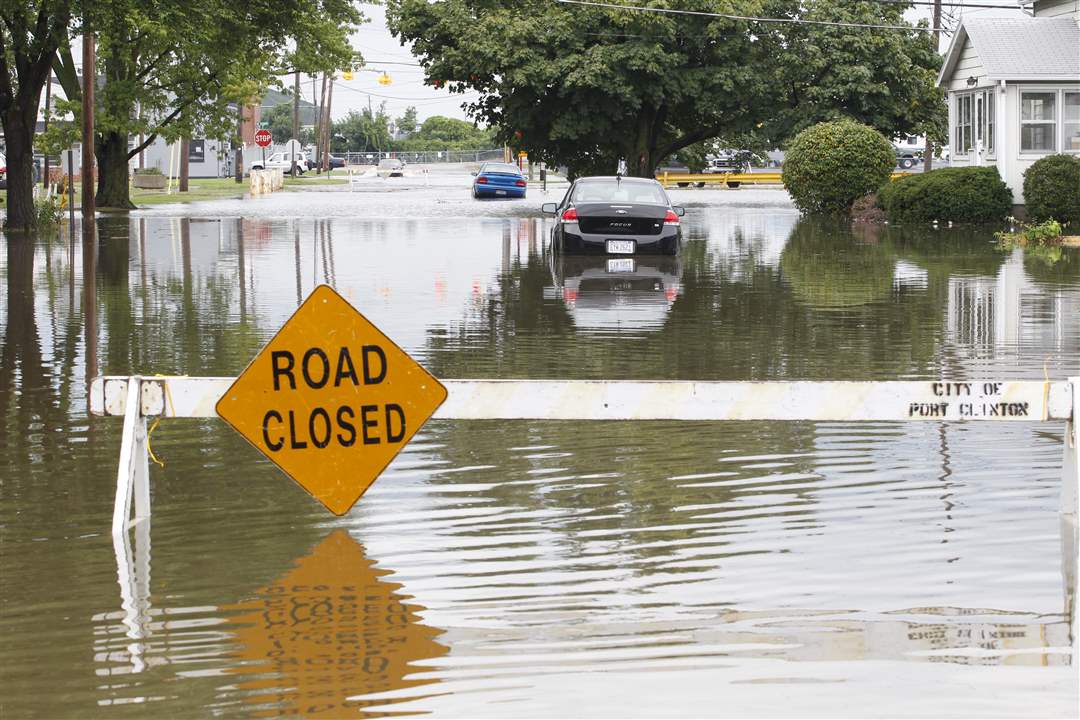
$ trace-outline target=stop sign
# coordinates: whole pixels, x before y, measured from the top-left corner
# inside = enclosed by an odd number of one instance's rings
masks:
[[[272,134],[270,130],[266,129],[258,129],[254,136],[254,140],[257,145],[264,148],[270,146],[272,143]]]

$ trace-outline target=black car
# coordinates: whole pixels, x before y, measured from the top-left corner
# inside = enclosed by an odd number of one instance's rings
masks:
[[[328,168],[331,169],[344,168],[346,164],[344,158],[337,156],[332,155],[328,155]]]
[[[671,204],[661,184],[652,179],[620,177],[585,177],[574,182],[560,203],[547,203],[542,206],[543,213],[556,215],[558,220],[552,231],[552,245],[556,250],[571,253],[598,253],[608,255],[629,255],[645,253],[677,254],[681,243],[680,218],[684,213],[683,208]]]

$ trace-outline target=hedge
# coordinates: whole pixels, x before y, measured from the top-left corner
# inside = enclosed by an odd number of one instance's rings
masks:
[[[1080,227],[1080,157],[1058,154],[1042,158],[1031,165],[1024,173],[1023,190],[1027,214],[1031,220],[1038,221],[1053,219],[1061,223],[1069,223],[1071,232]]]
[[[796,206],[805,213],[848,214],[855,200],[874,191],[888,179],[896,163],[895,152],[890,142],[874,129],[851,120],[820,123],[800,132],[786,150],[783,172],[783,181]]]
[[[1010,214],[1012,207],[1012,194],[994,167],[949,167],[904,177],[884,185],[878,191],[878,201],[889,221],[894,223],[921,222],[993,223],[1002,221]]]

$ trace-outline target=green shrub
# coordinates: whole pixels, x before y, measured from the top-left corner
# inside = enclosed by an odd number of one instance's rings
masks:
[[[799,133],[792,142],[785,153],[783,181],[796,206],[805,213],[848,214],[855,200],[874,191],[888,180],[896,162],[894,149],[887,139],[874,129],[851,120],[843,120],[817,124]]]
[[[162,171],[156,167],[148,167],[144,168],[139,168],[135,169],[134,174],[145,175],[162,175]]]
[[[1051,219],[1064,223],[1069,223],[1074,230],[1080,226],[1080,157],[1058,154],[1042,158],[1031,165],[1024,173],[1023,192],[1028,217],[1035,221]]]
[[[903,223],[933,222],[984,223],[1000,222],[1009,215],[1012,207],[1012,194],[994,167],[950,167],[904,177],[882,186],[878,192],[878,201],[890,222]]]

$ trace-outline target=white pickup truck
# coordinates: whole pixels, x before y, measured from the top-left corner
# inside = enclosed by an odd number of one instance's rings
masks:
[[[280,151],[272,154],[266,158],[265,162],[260,158],[254,159],[249,166],[250,170],[271,169],[281,168],[285,173],[291,172],[292,163],[292,159],[289,152],[285,151]],[[296,153],[296,163],[298,167],[298,172],[302,174],[311,168],[305,152],[301,151]]]

